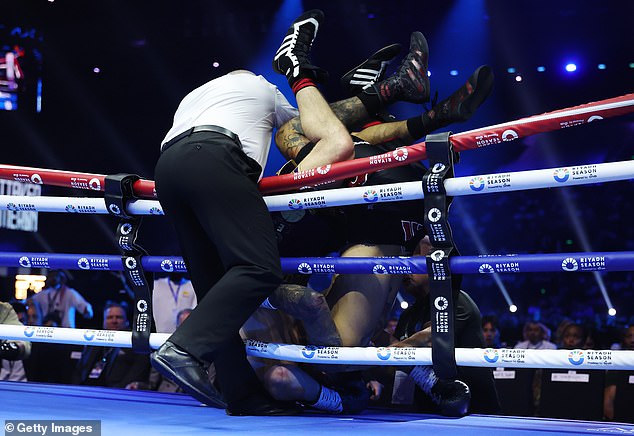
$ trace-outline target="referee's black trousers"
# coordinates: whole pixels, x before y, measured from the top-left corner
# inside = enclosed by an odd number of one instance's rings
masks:
[[[198,132],[177,142],[161,154],[155,169],[156,191],[163,209],[174,225],[185,262],[198,298],[198,306],[169,339],[198,359],[214,362],[220,387],[229,404],[251,394],[260,385],[246,358],[244,345],[239,336],[239,328],[282,281],[280,261],[271,217],[256,184],[261,168],[257,162],[249,157],[228,137],[212,132]]]

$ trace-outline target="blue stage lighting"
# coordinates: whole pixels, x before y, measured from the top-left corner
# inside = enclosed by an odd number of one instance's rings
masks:
[[[597,68],[600,70],[604,70],[606,69],[606,65],[602,63],[598,64]]]
[[[538,72],[543,72],[547,69],[543,66],[538,66],[537,69]]]
[[[577,68],[576,64],[572,63],[568,63],[567,65],[566,63],[565,70],[568,72],[573,72],[577,70]]]
[[[509,67],[507,70],[508,73],[512,74],[516,72],[516,69],[513,67]]]
[[[458,75],[458,71],[456,70],[451,70],[450,73],[451,76],[456,76]]]

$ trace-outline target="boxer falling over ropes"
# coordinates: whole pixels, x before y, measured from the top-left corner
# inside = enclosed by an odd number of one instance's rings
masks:
[[[313,256],[339,250],[344,257],[405,255],[405,244],[421,226],[422,202],[406,202],[353,206],[345,209],[345,213],[330,210],[315,215],[311,210],[301,212],[304,216],[292,216],[277,212],[274,216],[282,256]],[[383,108],[394,101],[422,103],[429,99],[429,83],[427,73],[428,48],[426,40],[420,32],[413,32],[409,52],[394,75],[384,78],[386,66],[398,53],[400,46],[396,44],[385,47],[342,77],[342,83],[356,96],[330,105],[334,112],[346,126],[351,127],[381,117]],[[322,345],[367,346],[377,330],[381,330],[400,284],[402,275],[337,275],[327,293],[336,331],[332,330],[332,321],[327,317],[303,319],[304,329],[322,333],[318,339],[308,331],[308,343]],[[483,65],[452,95],[421,115],[404,121],[395,121],[371,126],[353,134],[355,158],[385,153],[415,140],[438,128],[469,118],[490,93],[493,81],[492,69]],[[256,366],[257,372],[272,395],[279,400],[294,400],[324,411],[352,413],[360,411],[367,405],[369,394],[355,373],[325,377],[309,369],[305,371],[294,365],[263,365],[260,361]],[[304,170],[305,157],[319,151],[303,131],[300,118],[295,118],[282,126],[276,136],[277,146],[289,162],[283,170],[288,173],[294,166]],[[323,297],[299,285],[282,285],[270,299],[273,305],[284,310],[296,310],[296,301],[310,302],[324,313]],[[425,170],[421,163],[384,170],[349,181],[357,185],[375,185],[420,179]],[[447,415],[465,414],[469,395],[468,389],[463,383],[456,381],[458,389],[444,389],[443,396],[434,391],[433,397]],[[253,339],[271,340],[259,336],[247,327],[246,336]],[[310,292],[312,297],[298,298],[303,292],[306,297]],[[324,231],[315,231],[317,225]]]
[[[297,413],[295,405],[274,401],[264,389],[246,358],[245,347],[238,330],[258,307],[282,282],[282,273],[272,220],[256,184],[267,161],[272,129],[297,114],[274,85],[248,71],[238,70],[210,81],[185,96],[175,114],[174,123],[164,139],[155,171],[156,190],[166,215],[172,221],[199,302],[189,316],[151,357],[151,363],[158,372],[204,403],[225,408],[229,415],[284,415]],[[276,68],[285,73],[297,99],[303,127],[317,143],[316,150],[347,149],[352,153],[352,142],[344,126],[332,113],[315,84],[324,77],[308,60],[308,51],[317,31],[321,12],[316,10],[294,24],[276,58]],[[207,367],[210,362],[214,364],[221,395],[209,381]]]

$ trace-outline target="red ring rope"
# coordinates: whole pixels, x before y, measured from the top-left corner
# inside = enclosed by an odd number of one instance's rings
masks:
[[[517,120],[453,135],[450,138],[455,150],[462,151],[513,140],[531,135],[583,124],[609,117],[614,117],[634,112],[634,94],[627,94],[622,96],[590,103]],[[426,158],[425,142],[421,142],[407,147],[400,148],[392,152],[366,158],[355,159],[297,173],[263,178],[258,186],[263,194],[294,190],[306,186],[315,186],[386,168],[390,168],[408,164]],[[31,183],[100,191],[104,191],[105,175],[62,171],[18,166],[0,165],[0,179],[5,179]],[[138,180],[133,186],[135,194],[142,198],[157,198],[152,180]]]

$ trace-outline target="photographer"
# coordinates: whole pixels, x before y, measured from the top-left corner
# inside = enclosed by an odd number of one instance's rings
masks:
[[[47,278],[46,283],[47,287],[41,292],[35,294],[32,298],[38,305],[44,318],[53,326],[66,327],[75,328],[75,314],[79,313],[86,319],[91,319],[93,316],[93,310],[91,304],[76,290],[68,286],[69,279],[67,275],[64,271],[59,270],[57,271],[52,271]]]

